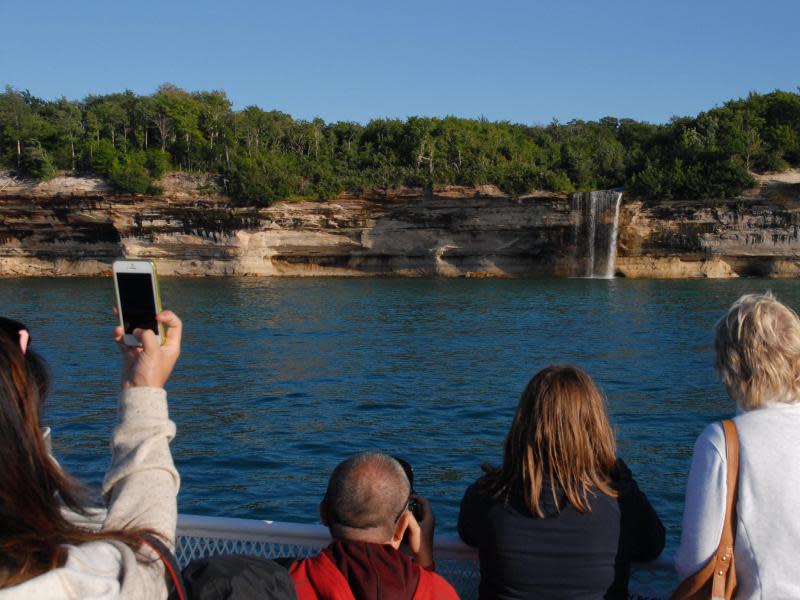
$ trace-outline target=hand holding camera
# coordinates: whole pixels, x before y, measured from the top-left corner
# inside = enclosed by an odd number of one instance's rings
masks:
[[[413,511],[409,520],[407,532],[409,548],[413,554],[416,562],[424,568],[430,568],[433,564],[433,544],[434,538],[435,520],[431,506],[428,500],[419,495],[415,494],[412,497],[412,501],[416,503],[422,518],[420,521]]]

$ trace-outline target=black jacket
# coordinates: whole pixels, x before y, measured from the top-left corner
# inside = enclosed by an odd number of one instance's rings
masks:
[[[548,489],[543,490],[542,499],[545,518],[536,518],[525,505],[522,488],[514,489],[506,500],[493,499],[483,490],[481,479],[469,487],[462,501],[459,517],[459,534],[465,542],[479,548],[481,574],[480,599],[554,598],[575,599],[626,598],[631,560],[652,560],[660,554],[666,540],[664,527],[644,494],[639,489],[626,465],[620,459],[617,466],[616,497],[610,497],[598,491],[590,499],[591,512],[580,513],[567,502],[562,492],[557,493],[560,511],[555,505]]]

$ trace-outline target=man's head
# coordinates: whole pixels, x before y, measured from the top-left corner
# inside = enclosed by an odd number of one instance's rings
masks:
[[[328,526],[334,538],[379,543],[399,542],[407,525],[410,484],[402,466],[390,456],[375,452],[366,452],[352,456],[338,465],[331,475],[325,497],[320,506],[320,513],[323,524]]]

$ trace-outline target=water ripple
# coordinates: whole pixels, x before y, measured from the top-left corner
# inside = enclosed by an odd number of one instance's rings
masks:
[[[402,456],[414,464],[419,491],[432,497],[440,529],[453,533],[461,495],[485,462],[497,464],[520,391],[535,371],[550,363],[575,362],[589,371],[605,392],[621,452],[668,525],[670,549],[677,543],[686,475],[694,440],[707,422],[732,413],[732,405],[714,378],[711,360],[711,329],[724,310],[740,294],[770,288],[790,304],[800,305],[800,291],[794,282],[749,280],[693,282],[564,280],[232,279],[164,279],[162,296],[185,320],[185,343],[181,363],[170,384],[170,411],[179,428],[173,451],[183,479],[179,509],[187,512],[310,522],[317,520],[317,507],[331,469],[349,453],[375,448]],[[109,359],[113,287],[102,279],[4,279],[0,285],[0,313],[28,322],[36,345],[51,363],[56,385],[44,418],[54,429],[54,447],[63,465],[98,487],[108,463],[108,439],[115,414],[114,395],[117,361]]]

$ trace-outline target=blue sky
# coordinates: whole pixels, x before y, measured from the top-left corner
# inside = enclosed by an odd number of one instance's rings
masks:
[[[0,0],[0,22],[4,23],[0,62],[0,81],[48,99],[63,95],[71,99],[128,89],[143,94],[151,94],[160,83],[171,82],[189,90],[224,89],[237,109],[253,104],[308,119],[368,121],[373,118],[418,115],[479,117],[525,123],[594,119],[611,115],[663,123],[674,115],[694,114],[751,91],[796,90],[800,84],[799,1],[760,2],[685,0],[480,2],[474,1],[275,2],[138,0],[131,2]]]

